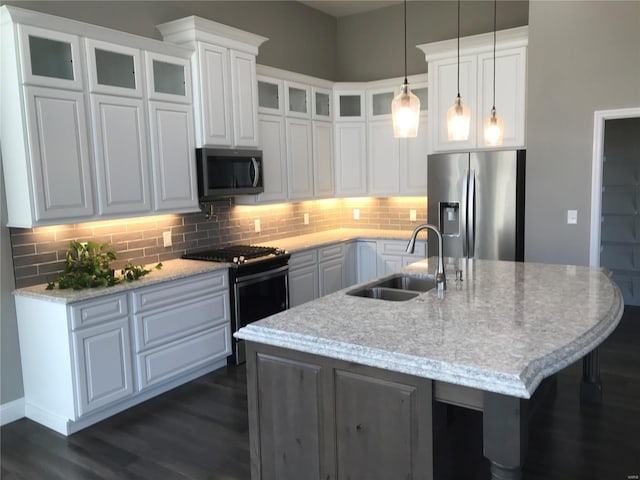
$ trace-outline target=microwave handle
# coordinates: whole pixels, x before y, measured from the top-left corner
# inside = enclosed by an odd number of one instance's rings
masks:
[[[252,184],[253,187],[257,187],[259,183],[260,173],[259,164],[255,158],[251,156],[251,159],[254,171],[254,176]]]

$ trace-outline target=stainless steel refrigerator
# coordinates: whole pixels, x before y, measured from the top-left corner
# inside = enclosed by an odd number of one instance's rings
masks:
[[[454,153],[428,155],[428,222],[438,226],[443,235],[444,255],[450,257],[524,261],[524,218],[525,150]],[[428,250],[430,255],[436,255],[438,248],[436,235],[428,235]]]

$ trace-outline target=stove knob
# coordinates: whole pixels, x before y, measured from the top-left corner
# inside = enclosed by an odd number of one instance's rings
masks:
[[[245,263],[246,261],[244,256],[240,256],[238,259],[238,263]]]
[[[238,264],[239,262],[239,258],[237,257],[233,257],[232,261],[234,264]]]

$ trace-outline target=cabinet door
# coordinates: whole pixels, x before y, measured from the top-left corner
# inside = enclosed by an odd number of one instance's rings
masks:
[[[290,307],[294,307],[318,298],[319,291],[318,286],[318,271],[317,264],[300,268],[290,269],[289,274],[289,287]]]
[[[198,145],[209,145],[232,146],[232,124],[229,79],[229,54],[228,49],[208,44],[199,43],[198,50],[200,69],[200,101],[195,107],[201,122],[201,131],[198,136]]]
[[[149,102],[151,145],[154,195],[154,211],[195,211],[199,209],[195,163],[195,154],[192,113],[191,106],[158,102]]]
[[[525,109],[526,69],[526,47],[520,47],[496,52],[495,87],[495,103],[497,114],[504,120],[504,133],[502,147],[520,147],[525,145]],[[484,143],[484,131],[483,127],[484,119],[489,117],[493,103],[493,53],[478,55],[478,89],[479,93],[477,130],[478,147],[495,148]]]
[[[334,90],[334,110],[336,120],[345,121],[356,121],[360,122],[365,120],[365,95],[364,90]]]
[[[151,212],[149,184],[150,168],[147,147],[147,132],[146,117],[141,99],[92,94],[91,103],[93,126],[95,159],[98,193],[98,206],[100,214],[133,213]]]
[[[255,56],[247,53],[230,50],[231,84],[233,104],[233,123],[234,145],[239,146],[257,147],[258,143],[257,111],[258,101]]]
[[[307,118],[311,118],[310,91],[310,87],[306,85],[294,82],[286,81],[284,83],[285,97],[285,115],[290,117]]]
[[[284,114],[283,80],[257,75],[258,91],[258,113],[281,115]]]
[[[317,87],[312,87],[311,91],[312,103],[312,118],[315,120],[320,120],[331,121],[333,118],[333,96],[331,90]]]
[[[463,104],[469,107],[471,111],[471,122],[468,141],[452,141],[448,140],[447,117],[447,111],[454,103],[458,92],[457,87],[458,66],[456,57],[429,63],[429,78],[431,85],[429,89],[431,148],[435,151],[467,150],[476,148],[477,114],[477,104],[476,100],[477,84],[476,78],[477,74],[476,56],[460,56],[460,92]]]
[[[319,285],[320,289],[319,293],[320,297],[324,296],[342,289],[345,282],[344,260],[341,256],[340,258],[319,263],[318,269],[319,277]]]
[[[334,183],[334,158],[333,127],[331,122],[325,122],[313,121],[313,140],[314,192],[316,198],[320,198],[333,197],[335,192]]]
[[[87,66],[90,92],[111,94],[112,95],[142,97],[143,92],[142,85],[141,52],[137,49],[91,39],[86,39]]]
[[[369,193],[373,195],[384,196],[396,195],[399,193],[400,177],[400,146],[399,139],[394,138],[392,120],[386,120],[384,121],[374,121],[368,122],[368,148],[367,150],[368,162],[367,166]]]
[[[263,154],[263,176],[264,192],[259,195],[259,200],[269,202],[286,201],[288,193],[287,178],[287,149],[285,131],[285,121],[283,117],[279,117],[267,115],[260,115],[259,119],[260,143]]]
[[[23,83],[49,87],[82,90],[83,86],[79,36],[68,34],[25,25],[18,26]]]
[[[336,123],[335,128],[336,191],[338,196],[359,196],[366,195],[367,191],[366,184],[366,156],[365,125],[362,121],[357,123]]]
[[[427,195],[427,159],[429,150],[428,141],[428,115],[424,113],[420,116],[418,134],[415,138],[400,139],[400,194],[422,196]]]
[[[378,272],[376,242],[374,241],[358,241],[356,246],[357,250],[357,281],[358,283],[367,281],[376,277],[377,276],[382,274],[382,272]]]
[[[46,221],[79,217],[88,217],[94,215],[92,184],[92,179],[90,167],[84,97],[81,92],[49,89],[37,87],[25,87],[26,115],[35,202],[35,221]]]
[[[286,119],[286,127],[288,171],[288,191],[290,200],[301,200],[313,198],[313,179],[312,156],[312,133],[310,120]]]
[[[190,104],[192,103],[191,82],[191,75],[190,60],[147,51],[145,57],[146,61],[147,95],[149,99]]]
[[[367,116],[369,120],[391,120],[392,116],[391,104],[398,92],[396,88],[388,87],[387,88],[375,89],[367,91]]]
[[[76,397],[79,416],[83,415],[91,411],[132,395],[134,391],[129,322],[127,317],[120,320],[73,332],[73,342],[75,354],[76,374]]]

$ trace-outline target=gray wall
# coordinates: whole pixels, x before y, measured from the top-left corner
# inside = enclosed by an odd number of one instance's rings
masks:
[[[9,230],[6,224],[8,219],[6,207],[2,166],[0,161],[0,376],[1,380],[0,387],[0,405],[22,397],[23,389],[17,327],[14,301],[11,293],[14,288],[14,277]]]
[[[286,1],[27,1],[6,1],[0,0],[0,4],[11,4],[28,9],[39,11],[161,40],[160,33],[156,30],[155,25],[187,16],[196,15],[267,37],[270,39],[259,48],[258,63],[332,80],[337,77],[335,60],[337,48],[336,19],[319,11],[296,2]]]
[[[348,16],[339,18],[337,27],[338,43],[337,69],[340,81],[367,81],[404,75],[404,36],[403,7],[401,3],[362,14]],[[426,73],[427,67],[423,54],[414,45],[455,38],[457,34],[457,3],[453,1],[408,1],[407,6],[407,61],[409,74]],[[461,21],[460,32],[463,36],[493,31],[493,1],[463,1],[460,16]],[[528,1],[504,1],[500,0],[497,6],[497,29],[505,29],[526,25],[528,21]]]
[[[640,106],[640,1],[531,1],[529,13],[528,98],[527,115],[527,164],[525,250],[526,261],[588,265],[589,256],[591,171],[592,160],[594,111]],[[566,225],[567,209],[578,209],[578,225]]]

